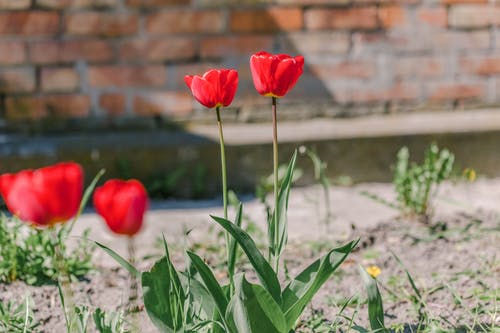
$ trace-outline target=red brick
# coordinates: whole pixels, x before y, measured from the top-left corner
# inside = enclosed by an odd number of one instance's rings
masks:
[[[490,34],[489,30],[461,31],[446,30],[432,35],[433,36],[428,36],[430,45],[433,49],[442,50],[451,50],[455,49],[460,50],[484,50],[490,48],[491,42]]]
[[[5,93],[22,93],[31,92],[35,90],[36,84],[35,72],[33,68],[27,67],[29,68],[16,68],[4,69],[0,70],[0,92]]]
[[[307,59],[312,56],[329,56],[333,54],[345,54],[349,51],[350,45],[350,35],[346,32],[329,32],[324,31],[314,32],[308,31],[310,32],[289,33],[285,38],[285,43],[289,49],[306,56]]]
[[[446,5],[461,4],[484,4],[488,3],[489,0],[441,0],[441,3]]]
[[[433,26],[442,27],[446,27],[448,22],[447,12],[444,7],[437,7],[433,8],[421,8],[417,9],[417,18],[418,22],[424,23]]]
[[[332,29],[376,29],[378,26],[377,9],[374,7],[363,7],[359,8],[337,9],[324,8],[322,9],[315,8],[306,10],[304,19],[306,28],[311,30]]]
[[[493,24],[497,20],[495,15],[500,15],[500,6],[498,11],[495,7],[488,5],[484,5],[464,4],[462,5],[455,5],[450,7],[449,14],[449,26],[456,28],[484,28],[489,26]]]
[[[303,23],[303,19],[302,10],[298,8],[293,8],[287,7],[285,8],[276,7],[272,8],[247,10],[235,10],[231,12],[230,19],[230,29],[234,32],[266,32],[289,31],[293,31],[302,29]]]
[[[74,69],[70,68],[43,68],[41,72],[41,87],[42,91],[47,92],[72,92],[78,89],[79,85],[79,75]]]
[[[4,42],[0,42],[0,65],[11,65],[20,64],[26,61],[27,57],[26,52],[26,48],[24,43],[16,41],[6,41]]]
[[[422,0],[353,0],[354,5],[391,5],[397,3],[395,4],[404,5],[415,5],[419,4],[424,1]]]
[[[412,56],[414,57],[399,58],[395,59],[392,64],[395,77],[398,78],[410,78],[414,77],[421,78],[431,78],[443,76],[445,72],[446,61],[442,59],[436,58],[426,57],[422,57]]]
[[[112,115],[114,116],[123,114],[125,112],[126,102],[125,96],[121,94],[113,93],[102,94],[99,98],[99,103],[100,107],[106,111],[108,115]]]
[[[45,36],[57,34],[59,27],[59,22],[60,18],[58,14],[54,12],[31,11],[29,12],[4,12],[0,13],[0,35],[12,35],[35,36]]]
[[[378,11],[378,15],[380,23],[383,28],[392,28],[400,26],[404,26],[407,22],[407,18],[403,6],[382,6],[384,7],[379,7]]]
[[[166,71],[164,66],[157,65],[153,65],[149,66],[100,66],[90,67],[88,71],[89,84],[94,87],[129,87],[152,86],[161,86],[165,84],[166,80]]]
[[[377,32],[356,32],[352,34],[353,50],[356,54],[369,54],[373,52],[380,52],[385,53],[388,49],[392,49],[396,51],[415,51],[415,49],[420,50],[419,44],[420,40],[414,38],[414,36],[410,37],[403,33],[393,34],[395,33]]]
[[[182,5],[186,5],[190,4],[191,0],[127,0],[127,5],[133,7],[158,7],[163,6]]]
[[[195,10],[176,10],[164,11],[152,14],[147,17],[146,24],[146,29],[148,33],[155,34],[195,33],[208,33],[223,32],[225,25],[224,14],[222,11],[208,10]]]
[[[234,8],[238,7],[242,8],[243,7],[262,7],[268,5],[274,4],[275,0],[192,0],[191,5],[198,8],[221,8],[221,9],[230,7]]]
[[[445,84],[429,85],[431,89],[430,94],[430,99],[435,101],[450,100],[458,100],[479,98],[485,95],[485,87],[480,84],[473,84],[451,83]]]
[[[47,95],[49,96],[35,97],[8,97],[6,101],[6,113],[7,119],[39,119],[45,117],[71,118],[78,117],[84,117],[88,116],[90,109],[90,99],[88,96],[78,95]]]
[[[404,101],[417,100],[419,97],[419,88],[414,84],[402,83],[398,83],[391,87],[386,89],[378,89],[358,87],[357,89],[347,90],[344,91],[338,90],[335,95],[336,100],[342,104],[349,103],[357,103],[361,104],[368,103],[377,103],[391,101]]]
[[[496,5],[496,6],[492,8],[491,18],[491,22],[493,26],[494,25],[498,27],[500,26],[500,4],[497,0]]]
[[[113,58],[113,51],[110,44],[99,40],[83,40],[79,41],[52,41],[34,42],[29,46],[30,61],[39,64],[63,63],[74,62],[80,60],[84,60],[92,63],[108,61]]]
[[[462,72],[484,76],[500,75],[500,54],[499,56],[481,57],[468,57],[460,59],[460,71]]]
[[[316,64],[309,64],[309,68],[314,75],[318,77],[322,77],[326,79],[337,78],[354,78],[367,79],[371,78],[375,75],[376,71],[376,65],[374,62],[352,61],[346,61],[334,65]]]
[[[128,61],[140,61],[145,60],[153,62],[164,61],[185,60],[194,58],[196,54],[195,44],[193,39],[181,38],[171,38],[167,39],[153,40],[138,39],[127,41],[120,45],[119,53],[121,58]]]
[[[246,55],[250,56],[250,54],[263,50],[268,50],[272,48],[274,40],[273,36],[253,35],[249,36],[245,35],[242,36],[206,37],[201,40],[201,58],[209,58],[242,55]]]
[[[304,6],[313,5],[346,5],[353,2],[353,0],[277,0],[276,2],[281,5],[300,5]]]
[[[138,17],[134,14],[125,14],[98,12],[81,12],[69,14],[65,17],[65,33],[71,35],[109,37],[115,37],[131,35],[136,33],[138,29]]]
[[[0,10],[13,10],[26,9],[30,7],[31,5],[31,0],[0,0]]]
[[[48,9],[54,9],[77,8],[111,8],[116,6],[119,4],[119,0],[35,0],[35,5],[41,8]]]
[[[157,115],[180,116],[188,116],[192,111],[192,98],[189,92],[179,92],[173,91],[171,92],[160,92],[148,93],[137,96],[134,99],[134,112],[139,115],[146,116]]]

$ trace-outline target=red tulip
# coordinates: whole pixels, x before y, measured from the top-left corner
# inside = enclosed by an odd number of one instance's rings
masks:
[[[24,170],[14,174],[4,174],[0,176],[0,192],[10,212],[26,222],[30,222],[39,226],[49,226],[59,222],[64,222],[68,220],[77,213],[82,198],[83,184],[83,170],[79,164],[72,162],[66,162],[34,170]]]
[[[278,54],[274,55],[264,51],[261,51],[251,56],[250,61],[251,72],[255,88],[261,95],[273,97],[283,97],[287,92],[293,88],[303,71],[304,60],[303,56],[292,57],[285,54]]]
[[[211,69],[202,76],[190,75],[185,76],[185,82],[190,89],[195,99],[201,104],[208,108],[221,107],[230,105],[235,95],[238,83],[238,72],[233,69]]]
[[[102,216],[109,227],[112,231],[118,234],[133,236],[139,231],[143,223],[144,214],[149,205],[147,192],[141,182],[133,179],[126,181],[117,179],[113,179],[107,181],[104,185],[96,189],[93,199],[95,208],[98,214]]]

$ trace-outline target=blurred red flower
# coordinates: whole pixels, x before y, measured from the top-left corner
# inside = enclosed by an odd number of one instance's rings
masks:
[[[250,61],[251,71],[254,85],[259,94],[272,97],[283,97],[287,92],[293,88],[303,71],[304,60],[303,56],[292,57],[285,54],[272,54],[262,51],[251,56]]]
[[[233,69],[211,69],[202,76],[194,75],[189,75],[185,76],[185,83],[190,89],[195,99],[201,104],[209,108],[219,107],[223,106],[225,107],[231,104],[236,92],[238,84],[238,72]]]
[[[82,197],[83,185],[83,172],[82,168],[79,164],[72,162],[65,162],[34,170],[24,170],[17,173],[8,173],[0,176],[0,192],[10,212],[18,217],[23,221],[32,223],[39,226],[49,226],[59,222],[65,222],[75,215],[78,211]]]
[[[144,214],[149,205],[148,195],[142,183],[134,179],[126,181],[117,179],[111,179],[104,183],[104,185],[96,189],[93,198],[95,208],[98,214],[102,216],[109,227],[115,233],[124,235],[133,236],[139,231],[143,223]]]

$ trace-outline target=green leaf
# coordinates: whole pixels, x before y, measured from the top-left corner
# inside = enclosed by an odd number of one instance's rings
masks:
[[[185,290],[188,290],[191,297],[190,303],[189,305],[191,313],[194,313],[202,315],[200,312],[202,311],[206,318],[212,318],[215,312],[217,311],[215,302],[212,296],[203,284],[195,278],[187,273],[180,273],[179,277],[183,285]]]
[[[280,190],[278,196],[278,207],[275,207],[270,223],[269,229],[271,234],[269,239],[277,239],[278,243],[271,246],[273,253],[275,257],[281,255],[286,245],[288,237],[287,232],[287,215],[289,196],[290,191],[293,181],[293,174],[295,167],[297,155],[297,151],[295,151],[290,161],[285,175],[281,183]],[[276,231],[275,223],[278,223],[278,236],[274,235],[275,229]],[[275,216],[277,213],[277,221]]]
[[[214,300],[221,315],[224,316],[227,306],[227,300],[225,295],[221,287],[218,283],[215,277],[210,269],[199,256],[194,253],[187,251],[187,255],[188,255],[192,263],[201,277],[207,289],[210,293]]]
[[[343,262],[359,241],[359,239],[350,242],[345,245],[332,250],[324,256],[313,263],[304,270],[293,280],[289,284],[283,291],[283,303],[282,308],[285,312],[288,327],[291,329],[295,326],[295,323],[302,313],[305,307],[309,304],[313,297],[336,269]]]
[[[231,332],[238,333],[288,333],[285,318],[280,307],[273,298],[262,286],[248,283],[243,275],[239,275],[236,280],[236,291],[227,308],[226,318]]]
[[[176,285],[177,282],[172,278],[171,265],[170,259],[165,255],[153,265],[151,271],[142,273],[142,284],[144,304],[148,315],[155,326],[162,332],[175,332],[182,327],[184,300],[184,294],[178,290],[182,290],[182,285]]]
[[[211,216],[215,221],[231,234],[234,239],[236,240],[247,256],[254,269],[256,272],[259,279],[268,292],[272,295],[275,301],[279,304],[281,303],[281,288],[275,272],[258,249],[252,238],[242,229],[226,219],[214,216]]]
[[[379,291],[376,279],[372,278],[363,267],[360,266],[359,269],[364,284],[367,291],[368,299],[368,310],[370,325],[372,331],[381,332],[385,332],[386,330],[384,323],[384,314],[383,307],[382,298]]]
[[[235,239],[231,238],[229,245],[228,267],[229,276],[233,276],[234,274],[237,255],[237,243]],[[234,222],[236,226],[241,227],[243,214],[242,213],[242,204],[243,203],[239,202],[236,216],[235,218],[235,222]]]
[[[116,261],[125,269],[136,278],[140,279],[141,275],[141,272],[126,260],[117,253],[112,250],[106,246],[98,242],[95,242],[97,246],[98,246],[111,256]]]

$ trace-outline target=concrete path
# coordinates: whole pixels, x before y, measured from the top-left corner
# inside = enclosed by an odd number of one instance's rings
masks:
[[[348,239],[352,227],[361,228],[370,228],[398,215],[397,211],[366,197],[362,192],[368,191],[388,200],[393,200],[394,196],[392,184],[368,183],[349,187],[333,187],[330,192],[331,198],[331,208],[334,216],[328,229],[320,221],[324,217],[325,209],[322,188],[315,186],[293,188],[289,204],[289,237],[291,241],[299,241],[321,239]],[[137,238],[137,244],[139,255],[151,254],[154,249],[154,243],[164,234],[169,242],[181,244],[186,230],[192,230],[190,237],[206,237],[210,226],[214,226],[209,214],[222,216],[222,208],[217,200],[209,201],[176,201],[154,202],[146,218],[145,226]],[[500,207],[500,178],[495,179],[481,179],[473,183],[445,184],[434,201],[437,215],[460,211],[472,213],[478,209],[497,211]],[[74,234],[79,235],[85,227],[92,227],[91,239],[104,243],[125,256],[125,238],[115,236],[109,232],[99,217],[90,212],[84,214],[75,226]],[[244,213],[265,231],[265,217],[262,205],[256,199],[249,199],[244,202]],[[98,250],[97,256],[104,265],[117,266],[111,259]],[[234,212],[230,211],[230,216],[234,216]]]

